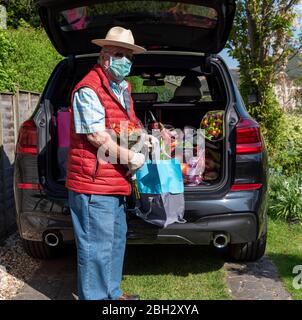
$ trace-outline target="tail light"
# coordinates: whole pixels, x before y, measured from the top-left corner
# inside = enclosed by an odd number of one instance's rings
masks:
[[[260,153],[263,151],[264,147],[259,125],[254,120],[245,118],[241,118],[239,122],[236,127],[236,155],[253,154]],[[262,183],[254,183],[240,184],[242,183],[236,184],[236,183],[231,186],[231,191],[239,191],[258,190],[262,188]]]
[[[260,130],[258,123],[251,119],[242,118],[239,122],[236,127],[236,154],[250,154],[259,153],[263,151],[263,143]]]
[[[263,185],[261,184],[234,184],[233,186],[232,184],[231,191],[243,191],[256,190],[261,189]]]
[[[18,183],[17,186],[18,189],[34,190],[41,190],[42,188],[43,187],[39,184],[33,183]]]
[[[37,128],[33,120],[26,120],[21,126],[19,132],[18,140],[16,148],[16,152],[18,153],[33,154],[37,154],[38,152],[38,133]]]

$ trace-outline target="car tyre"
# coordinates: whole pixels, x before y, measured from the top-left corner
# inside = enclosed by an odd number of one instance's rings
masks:
[[[256,261],[260,259],[264,256],[266,248],[267,238],[267,227],[265,226],[264,230],[260,238],[253,242],[244,243],[240,244],[231,244],[229,245],[229,249],[227,255],[228,260],[242,262],[251,262]]]

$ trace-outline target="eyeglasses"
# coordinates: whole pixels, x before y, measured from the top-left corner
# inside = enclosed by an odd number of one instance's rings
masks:
[[[134,56],[131,54],[123,52],[114,52],[105,50],[104,52],[115,57],[120,59],[124,57],[124,56],[128,59],[133,62],[134,60]]]
[[[131,61],[135,60],[134,59],[134,56],[131,54],[119,52],[117,52],[113,54],[115,57],[119,58],[123,58],[124,56],[130,60]]]

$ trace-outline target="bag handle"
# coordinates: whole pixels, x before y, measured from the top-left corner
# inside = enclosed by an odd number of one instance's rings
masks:
[[[127,209],[127,211],[135,213],[138,216],[142,218],[147,219],[148,215],[152,212],[153,207],[154,197],[148,197],[148,201],[150,206],[149,205],[149,209],[145,211],[145,212],[140,209],[138,205],[133,209]]]

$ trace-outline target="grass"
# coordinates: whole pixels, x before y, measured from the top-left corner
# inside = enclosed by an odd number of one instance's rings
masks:
[[[142,299],[149,300],[175,299],[176,300],[218,300],[231,299],[225,281],[225,272],[223,268],[224,260],[215,250],[210,247],[178,246],[169,245],[155,246],[137,246],[133,245],[127,247],[122,285],[123,291],[131,293],[139,293]],[[266,253],[276,265],[279,271],[281,279],[287,289],[291,294],[294,299],[302,300],[302,289],[297,290],[293,286],[293,280],[296,275],[293,274],[293,268],[297,265],[302,265],[302,225],[291,225],[280,220],[274,220],[270,219],[269,225],[268,244]]]
[[[298,300],[302,300],[302,289],[295,289],[293,286],[293,280],[296,275],[293,274],[293,270],[294,266],[298,265],[302,265],[302,224],[290,225],[287,223],[280,220],[273,220],[271,219],[269,223],[268,246],[266,253],[276,265],[279,271],[280,276],[287,290],[291,293],[293,298]]]
[[[218,300],[231,299],[226,286],[225,279],[225,273],[223,269],[223,260],[215,251],[210,248],[204,247],[163,245],[155,246],[137,246],[133,245],[127,247],[122,287],[125,292],[140,294],[141,298],[147,300],[160,300],[165,299],[186,300],[190,299],[195,300]]]

